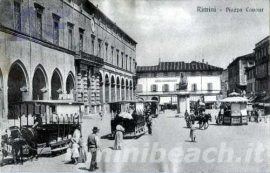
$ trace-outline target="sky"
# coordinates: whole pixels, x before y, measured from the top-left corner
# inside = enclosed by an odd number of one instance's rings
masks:
[[[183,61],[187,62],[196,61],[202,61],[202,59],[212,65],[224,68],[226,68],[236,57],[252,53],[256,43],[260,41],[269,35],[269,0],[90,0],[94,5],[98,5],[98,8],[121,28],[138,43],[136,53],[138,66],[158,65],[159,59],[163,62],[172,61]],[[198,7],[208,8],[209,7],[216,8],[218,12],[197,12]],[[263,8],[263,12],[246,12],[246,7],[253,8]],[[226,7],[231,8],[241,8],[243,12],[226,12]]]

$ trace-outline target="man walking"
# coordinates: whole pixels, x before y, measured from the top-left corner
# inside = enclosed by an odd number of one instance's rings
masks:
[[[150,113],[147,113],[147,117],[146,121],[148,129],[148,132],[151,136],[152,132],[152,117]]]
[[[88,148],[88,151],[90,151],[92,156],[90,166],[90,171],[96,171],[94,170],[98,169],[96,160],[97,156],[97,150],[100,149],[99,139],[98,135],[99,129],[96,127],[95,126],[92,130],[93,132],[92,134],[88,136],[87,144]]]

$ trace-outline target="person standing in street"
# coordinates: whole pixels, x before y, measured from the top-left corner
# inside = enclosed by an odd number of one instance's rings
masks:
[[[99,115],[101,119],[102,122],[103,116],[103,111],[102,109],[99,113]]]
[[[123,135],[125,130],[123,126],[123,124],[121,121],[116,127],[115,141],[114,148],[116,150],[121,150],[123,141]]]
[[[146,122],[148,128],[148,132],[151,136],[152,134],[152,117],[150,113],[147,113],[147,117]]]
[[[195,132],[196,130],[195,125],[195,121],[192,121],[190,125],[190,137],[192,142],[195,142],[196,138],[196,133]]]
[[[100,149],[100,140],[98,136],[99,129],[97,127],[93,127],[92,131],[94,132],[92,134],[88,136],[87,144],[88,148],[88,151],[90,151],[92,156],[90,164],[90,171],[94,171],[98,169],[97,162],[96,163],[97,154],[97,150]]]

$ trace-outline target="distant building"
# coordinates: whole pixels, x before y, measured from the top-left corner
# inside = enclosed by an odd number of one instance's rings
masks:
[[[244,91],[246,92],[247,86],[247,81],[246,68],[250,67],[254,65],[255,58],[253,53],[251,53],[246,55],[238,57],[230,63],[228,67],[227,66],[228,72],[228,78],[229,92],[233,92],[234,91],[240,93]]]
[[[246,68],[247,82],[247,87],[246,91],[247,97],[251,100],[255,99],[255,93],[256,77],[256,73],[255,62],[254,65],[255,66],[249,67]]]
[[[221,81],[220,76],[223,70],[222,68],[216,67],[203,62],[198,62],[192,61],[191,63],[181,62],[161,62],[155,66],[138,66],[137,69],[138,84],[137,87],[137,94],[141,97],[148,100],[159,100],[161,104],[165,104],[172,105],[177,104],[177,95],[181,92],[189,95],[190,101],[198,101],[203,95],[205,102],[212,103],[217,102],[217,96],[219,96],[221,92]],[[181,91],[178,90],[181,89]]]
[[[264,98],[261,98],[260,102],[270,102],[270,58],[269,53],[270,51],[269,36],[268,36],[256,44],[254,49],[256,60],[256,65],[255,69],[256,73],[256,84],[255,91],[257,96],[260,96]]]
[[[226,98],[228,95],[228,88],[229,90],[228,83],[228,69],[227,69],[223,70],[223,71],[221,75],[221,86],[222,98]]]

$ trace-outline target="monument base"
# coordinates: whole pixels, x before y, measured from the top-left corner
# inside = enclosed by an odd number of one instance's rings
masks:
[[[189,114],[190,112],[190,95],[188,94],[181,94],[177,95],[177,113],[185,113],[186,109],[187,110]]]

